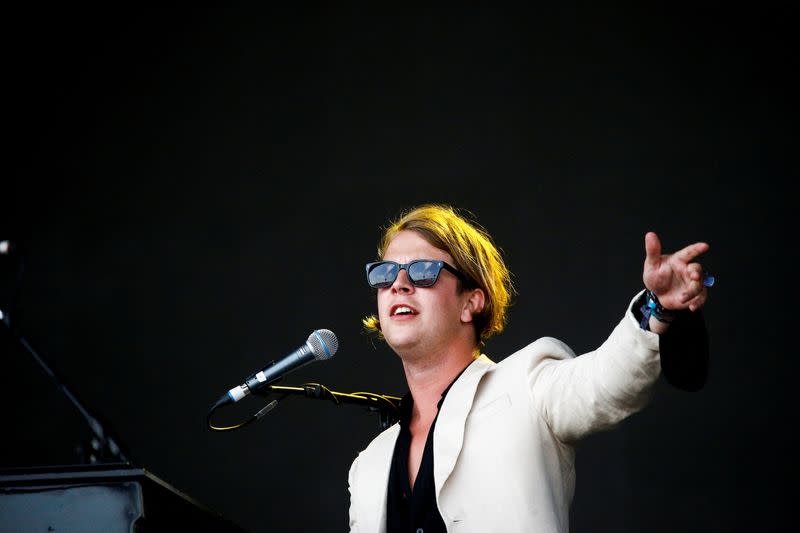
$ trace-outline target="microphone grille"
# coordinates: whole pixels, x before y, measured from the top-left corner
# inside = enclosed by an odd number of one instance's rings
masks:
[[[320,329],[314,331],[308,338],[307,342],[311,347],[315,357],[318,360],[330,359],[336,352],[338,348],[338,340],[335,334],[331,331],[327,329]]]

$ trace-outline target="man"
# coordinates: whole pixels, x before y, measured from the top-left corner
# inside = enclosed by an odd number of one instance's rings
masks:
[[[508,270],[487,232],[449,206],[431,204],[412,209],[386,229],[378,250],[381,261],[367,265],[368,283],[377,290],[378,314],[364,320],[367,329],[377,332],[401,358],[409,390],[401,403],[401,421],[379,434],[353,462],[350,474],[350,531],[431,533],[443,531],[490,532],[568,531],[568,513],[574,490],[574,444],[586,435],[610,428],[643,407],[663,368],[670,382],[694,390],[704,383],[707,347],[699,313],[708,296],[701,265],[692,261],[710,248],[706,243],[695,243],[671,255],[662,255],[659,238],[652,231],[645,236],[644,291],[635,297],[620,323],[597,350],[576,357],[569,347],[555,338],[541,338],[496,364],[479,352],[484,340],[504,329],[505,313],[513,291]],[[700,334],[680,336],[670,349],[695,342],[685,353],[670,354],[678,364],[660,356],[660,338],[691,323]]]

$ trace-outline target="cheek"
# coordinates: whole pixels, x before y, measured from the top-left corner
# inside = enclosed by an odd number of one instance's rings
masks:
[[[386,298],[379,292],[376,299],[377,302],[378,316],[379,319],[385,319],[384,314],[386,311],[386,306],[385,302]]]

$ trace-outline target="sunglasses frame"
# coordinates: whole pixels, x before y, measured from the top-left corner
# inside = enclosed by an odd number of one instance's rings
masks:
[[[423,259],[417,259],[405,264],[401,264],[394,261],[379,261],[366,264],[366,273],[368,284],[371,288],[379,289],[380,288],[387,288],[394,284],[400,271],[405,269],[409,281],[416,287],[422,287],[424,288],[431,287],[436,284],[442,269],[449,271],[464,283],[468,283],[465,275],[451,265],[446,262],[441,260]],[[428,284],[419,284],[410,277],[408,268],[418,262],[427,262],[432,263],[439,268],[432,283]],[[387,263],[392,264],[397,266],[397,272],[394,278],[389,282],[379,285],[374,285],[370,282],[369,277],[372,270],[379,265]]]

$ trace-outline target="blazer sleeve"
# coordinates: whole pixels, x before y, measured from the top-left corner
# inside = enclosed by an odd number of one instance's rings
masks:
[[[533,353],[527,359],[528,390],[532,404],[545,421],[556,438],[565,443],[573,442],[595,432],[609,429],[630,415],[640,410],[647,404],[653,387],[661,372],[658,334],[641,329],[629,306],[628,310],[607,339],[595,350],[578,356],[567,346],[556,339],[545,337],[527,347]]]

